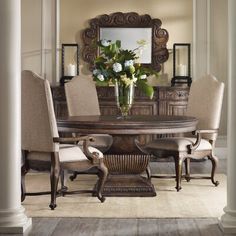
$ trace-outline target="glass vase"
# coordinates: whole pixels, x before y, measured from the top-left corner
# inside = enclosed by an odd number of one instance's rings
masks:
[[[127,116],[128,116],[129,111],[131,108],[133,103],[134,97],[134,90],[135,88],[133,83],[132,83],[129,85],[127,85],[122,82],[120,82],[116,81],[115,86],[115,94],[117,106],[120,111],[123,118],[124,118]]]

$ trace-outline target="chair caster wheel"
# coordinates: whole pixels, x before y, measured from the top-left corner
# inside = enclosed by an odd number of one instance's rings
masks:
[[[215,182],[212,181],[215,186],[218,186],[219,185],[219,181],[215,181]]]

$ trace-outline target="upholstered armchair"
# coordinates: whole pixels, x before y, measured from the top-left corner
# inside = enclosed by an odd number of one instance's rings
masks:
[[[95,194],[102,203],[105,199],[102,194],[103,186],[107,176],[107,169],[103,162],[103,155],[99,150],[88,145],[92,138],[87,136],[81,137],[73,137],[63,138],[59,137],[54,111],[52,97],[49,82],[31,71],[22,71],[22,145],[23,155],[22,178],[22,201],[24,200],[26,195],[34,195],[47,193],[51,194],[51,201],[49,206],[53,210],[56,206],[56,197],[58,193],[57,189],[59,176],[64,170],[79,171],[94,169],[98,172],[99,179],[97,185],[97,190]],[[25,176],[30,169],[41,171],[50,171],[50,175],[51,191],[42,193],[27,193],[25,189]],[[82,148],[77,145],[69,144],[72,143],[80,142],[79,141],[83,142]],[[65,195],[68,189],[62,188],[61,191]],[[95,192],[90,190],[89,192]]]
[[[65,92],[69,116],[96,116],[100,115],[100,111],[97,93],[96,87],[94,82],[91,77],[76,76],[69,82],[65,83]],[[95,142],[93,142],[93,146],[104,152],[109,149],[112,143],[112,136],[105,134],[91,134],[90,136],[95,138]],[[76,176],[76,172],[75,175],[70,177],[72,181]]]
[[[92,81],[92,78],[88,78],[80,76],[76,76],[69,82],[65,83],[65,92],[69,116],[92,116],[101,115],[99,105],[96,87],[94,81]],[[91,136],[96,137],[93,146],[104,152],[109,149],[112,143],[112,138],[110,135],[102,134],[94,134]]]
[[[157,157],[166,157],[173,156],[175,161],[176,177],[176,188],[178,192],[181,188],[182,168],[183,163],[185,163],[186,171],[185,179],[189,182],[192,177],[190,175],[190,159],[201,159],[207,157],[212,161],[212,169],[210,177],[203,177],[199,176],[198,178],[206,178],[211,179],[212,183],[216,186],[220,183],[215,180],[215,173],[218,161],[218,158],[215,156],[213,151],[218,132],[219,127],[222,103],[223,99],[224,85],[211,75],[207,75],[193,82],[191,86],[186,114],[188,116],[192,116],[198,118],[198,129],[191,135],[187,134],[182,137],[159,138],[147,144],[146,149],[149,153],[151,153]],[[151,176],[154,177],[161,177],[159,176]]]

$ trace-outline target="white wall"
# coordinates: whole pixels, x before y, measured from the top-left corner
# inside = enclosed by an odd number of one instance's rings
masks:
[[[55,66],[56,30],[56,0],[21,0],[22,4],[22,46],[22,70],[31,70],[39,74],[51,82],[55,81],[56,75]]]
[[[26,69],[31,70],[39,74],[42,74],[42,60],[41,62],[42,54],[41,56],[42,50],[42,44],[41,40],[42,36],[42,0],[22,0],[22,15],[21,13],[22,19],[22,43],[21,47],[22,53],[22,69]]]
[[[103,14],[110,14],[118,11],[123,12],[136,12],[141,15],[144,14],[148,14],[153,18],[159,18],[162,22],[162,28],[168,29],[169,35],[168,48],[172,49],[174,43],[192,43],[192,1],[188,0],[147,0],[149,1],[139,0],[113,1],[107,0],[69,0],[61,0],[61,9],[60,13],[61,17],[60,26],[60,43],[73,43],[77,42],[82,48],[81,32],[86,28],[89,27],[89,20]],[[170,80],[172,77],[172,69],[173,65],[172,60],[172,55],[170,55],[170,60],[166,63],[165,68],[169,75]],[[87,65],[80,59],[80,73],[86,75],[91,73],[88,69]]]

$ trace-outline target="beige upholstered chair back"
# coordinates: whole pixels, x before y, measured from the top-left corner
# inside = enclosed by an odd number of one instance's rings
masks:
[[[54,111],[52,97],[49,82],[40,77],[36,74],[30,71],[23,71],[22,74],[22,149],[32,151],[49,152],[58,151],[60,145],[53,143],[53,137],[58,137],[58,133],[56,121]]]
[[[70,116],[75,116],[79,115],[83,116],[90,115],[100,115],[100,111],[99,106],[97,94],[95,83],[92,80],[92,78],[84,78],[80,76],[76,76],[78,77],[75,77],[69,82],[65,84],[65,90],[68,109],[68,112]]]
[[[223,97],[224,88],[224,84],[218,81],[213,75],[207,75],[193,82],[191,86],[190,91],[188,105],[186,115],[191,116],[199,118],[198,129],[218,129],[219,127],[221,112]],[[210,140],[215,140],[217,136],[216,134],[204,134],[203,137]]]

